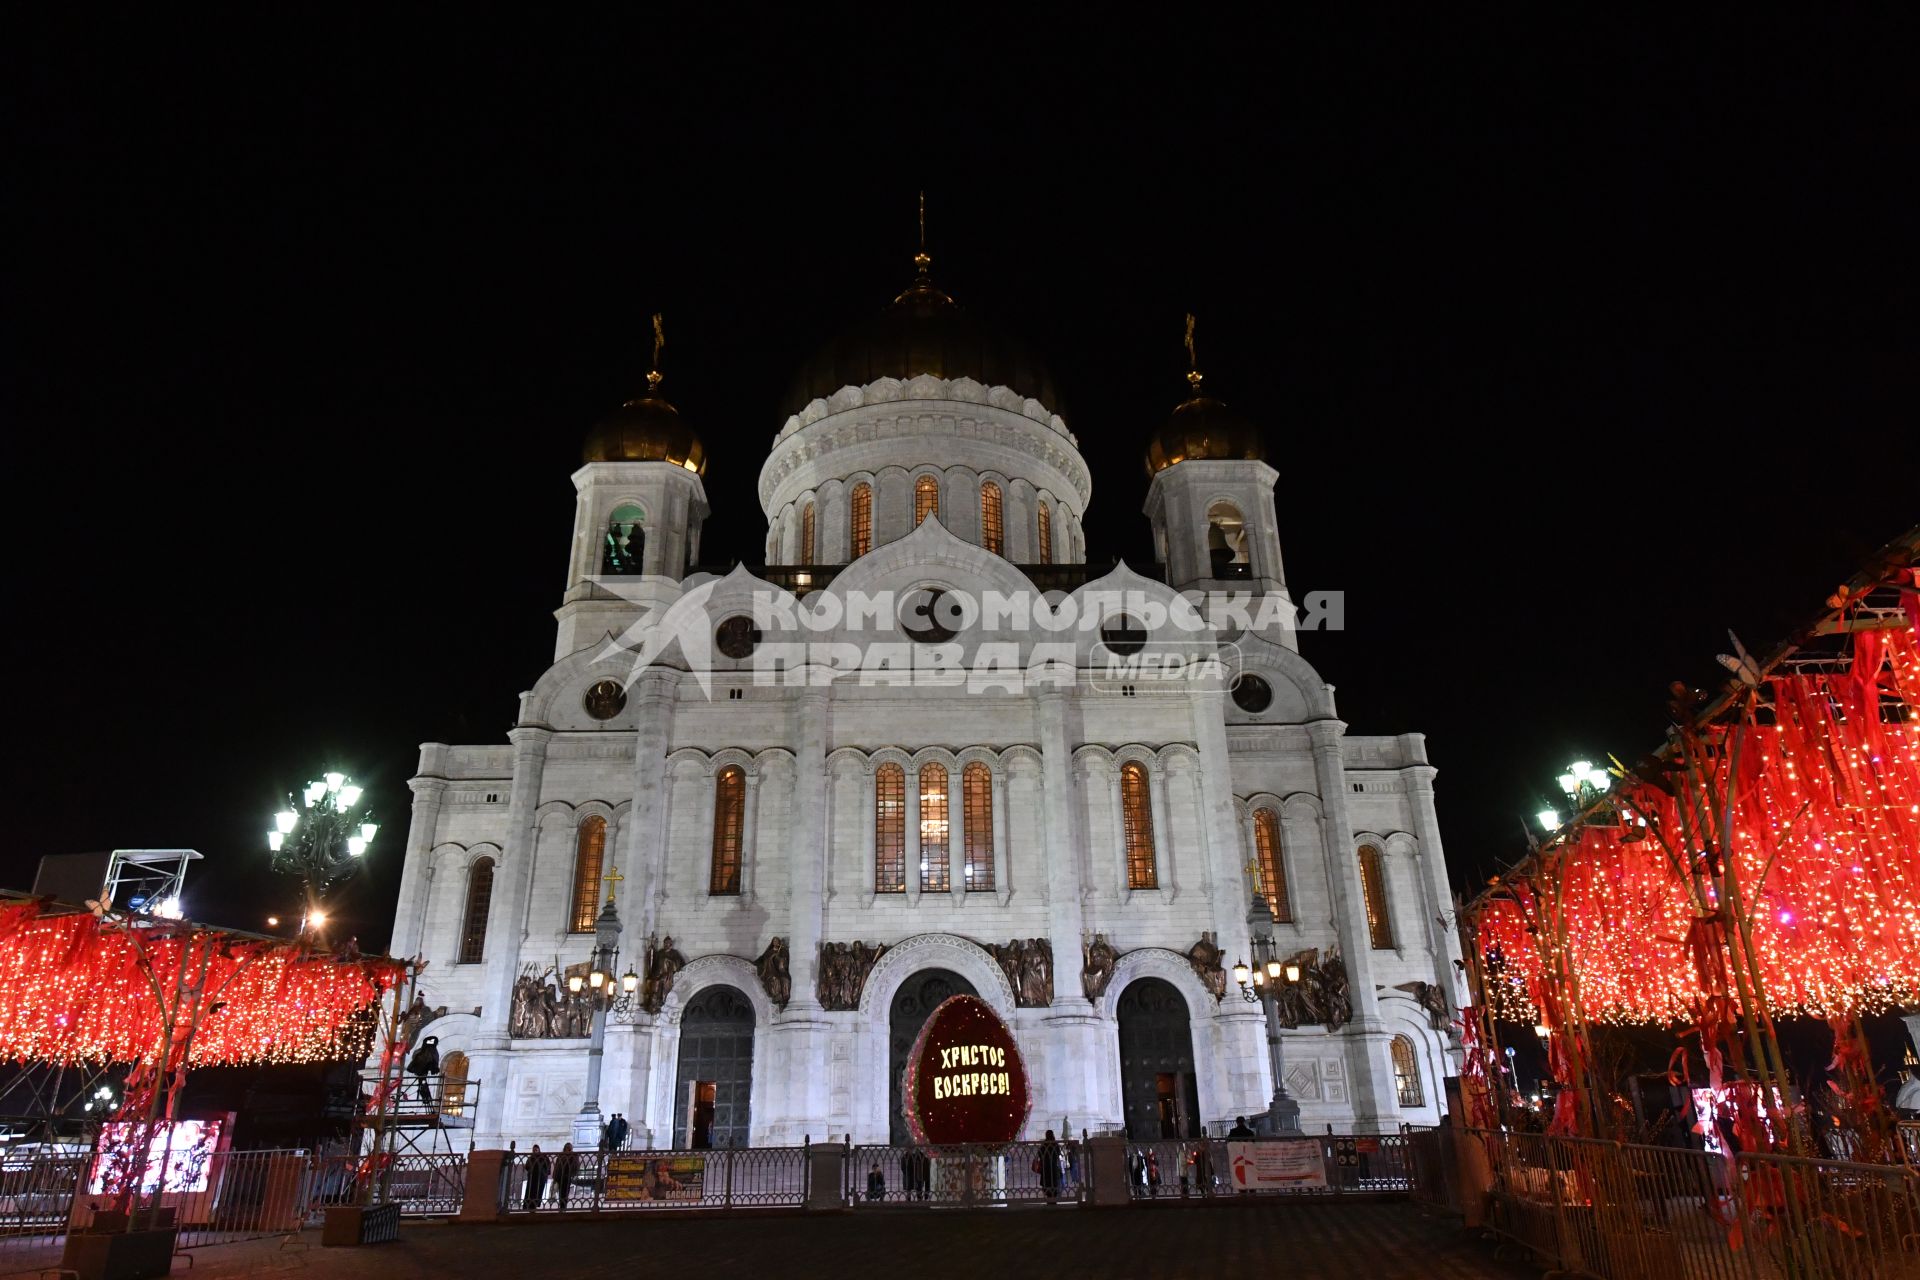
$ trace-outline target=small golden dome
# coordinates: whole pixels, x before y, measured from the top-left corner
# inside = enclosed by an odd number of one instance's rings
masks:
[[[659,374],[651,373],[648,393],[625,402],[619,409],[592,426],[583,449],[585,462],[618,462],[663,461],[703,475],[707,459],[703,443],[695,431],[682,420],[675,406],[658,394]]]
[[[1177,407],[1149,443],[1144,464],[1150,477],[1177,463],[1190,460],[1266,460],[1265,448],[1259,431],[1251,421],[1219,400],[1199,393],[1196,382],[1194,395]]]

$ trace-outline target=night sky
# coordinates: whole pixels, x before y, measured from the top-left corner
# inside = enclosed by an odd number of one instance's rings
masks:
[[[1403,15],[1355,28],[1200,29],[1088,10],[1054,31],[1032,13],[768,19],[749,9],[621,27],[522,26],[448,9],[435,29],[338,25],[334,11],[166,28],[97,13],[55,30],[7,17],[7,520],[13,815],[0,883],[25,888],[42,853],[187,845],[207,855],[186,894],[192,915],[244,927],[292,906],[292,887],[267,875],[262,833],[284,794],[331,764],[369,784],[386,830],[344,911],[365,945],[385,942],[418,742],[504,742],[517,700],[548,664],[572,521],[571,473],[589,423],[643,386],[649,313],[666,314],[665,389],[713,452],[703,560],[759,560],[765,524],[753,490],[792,376],[813,348],[907,284],[923,187],[936,282],[1046,355],[1095,478],[1090,555],[1149,561],[1142,445],[1183,394],[1182,313],[1196,312],[1207,387],[1260,421],[1270,446],[1289,584],[1346,591],[1348,630],[1303,641],[1356,733],[1427,732],[1456,886],[1525,851],[1519,830],[1570,758],[1656,746],[1670,680],[1712,681],[1729,626],[1759,651],[1804,619],[1873,549],[1916,521],[1913,18],[1730,16],[1690,29],[1553,7],[1444,26]]]

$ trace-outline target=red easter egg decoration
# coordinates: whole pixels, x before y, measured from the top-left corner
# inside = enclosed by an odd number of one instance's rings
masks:
[[[1011,1031],[986,1002],[973,995],[956,995],[941,1003],[924,1024],[908,1060],[902,1093],[904,1117],[917,1142],[929,1144],[1005,1144],[1018,1138],[1031,1106],[1027,1073]]]

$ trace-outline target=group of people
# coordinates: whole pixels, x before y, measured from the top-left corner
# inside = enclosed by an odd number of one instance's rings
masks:
[[[1078,1148],[1062,1144],[1050,1128],[1037,1146],[1030,1170],[1037,1175],[1043,1196],[1048,1203],[1057,1203],[1064,1188],[1078,1182]],[[909,1200],[927,1200],[933,1198],[934,1159],[925,1148],[914,1147],[901,1152],[899,1159],[901,1193]],[[941,1200],[956,1199],[957,1189],[950,1185],[950,1175],[968,1180],[982,1199],[988,1198],[986,1163],[974,1158],[943,1164]],[[888,1193],[886,1173],[878,1161],[867,1170],[864,1197],[872,1202],[884,1201]]]
[[[523,1189],[523,1208],[530,1213],[537,1210],[543,1201],[550,1178],[555,1187],[557,1207],[563,1212],[568,1209],[573,1186],[579,1175],[579,1158],[569,1141],[556,1156],[545,1153],[538,1144],[533,1145],[526,1158],[526,1174]]]
[[[1205,1138],[1194,1142],[1178,1144],[1174,1152],[1180,1196],[1184,1198],[1196,1192],[1203,1197],[1213,1195],[1216,1187],[1211,1145]],[[1158,1148],[1153,1145],[1145,1145],[1135,1150],[1131,1158],[1130,1174],[1135,1185],[1145,1188],[1148,1198],[1157,1198],[1163,1181]],[[1253,1133],[1242,1117],[1235,1129],[1229,1133],[1229,1138],[1252,1137]]]

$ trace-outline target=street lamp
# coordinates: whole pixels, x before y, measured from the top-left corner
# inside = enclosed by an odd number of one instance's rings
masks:
[[[369,811],[360,806],[365,791],[342,773],[332,772],[309,784],[299,798],[289,794],[287,806],[275,814],[267,838],[274,870],[301,878],[309,904],[306,923],[316,928],[326,917],[317,907],[330,886],[354,873],[379,830]]]
[[[598,1101],[603,1060],[606,1020],[610,1010],[627,1008],[640,985],[640,977],[631,967],[617,979],[620,937],[623,927],[615,906],[615,887],[624,878],[612,867],[604,878],[608,889],[606,901],[595,922],[595,943],[584,980],[577,972],[567,978],[568,991],[577,998],[583,995],[591,1002],[592,1016],[585,1099],[572,1127],[575,1150],[595,1150],[600,1146],[603,1128]]]
[[[1582,760],[1571,763],[1567,772],[1559,776],[1557,780],[1563,792],[1578,806],[1583,808],[1611,788],[1611,777],[1603,770],[1595,770],[1589,761]]]
[[[1274,1092],[1268,1106],[1268,1133],[1281,1136],[1300,1136],[1299,1104],[1286,1093],[1279,1016],[1282,977],[1289,985],[1300,980],[1299,964],[1282,962],[1274,951],[1273,918],[1266,896],[1255,889],[1247,918],[1250,930],[1253,963],[1238,962],[1232,972],[1246,1002],[1260,1002],[1264,1012]]]

